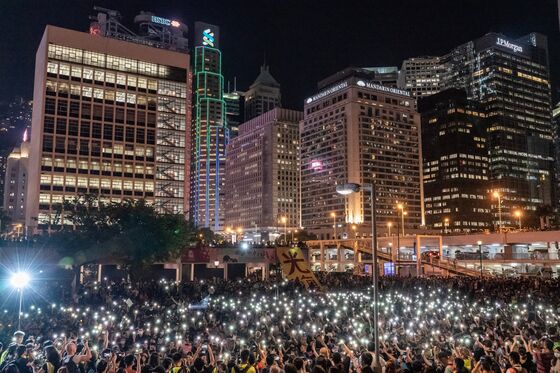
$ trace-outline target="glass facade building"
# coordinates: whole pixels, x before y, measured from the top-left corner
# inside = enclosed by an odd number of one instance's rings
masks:
[[[546,37],[539,34],[533,33],[512,41],[499,34],[488,34],[483,37],[460,46],[454,50],[446,57],[452,73],[448,78],[447,86],[466,88],[469,97],[481,102],[487,114],[486,126],[492,190],[500,193],[502,206],[502,218],[504,226],[517,226],[513,211],[522,210],[526,220],[530,225],[537,222],[537,209],[541,206],[552,205],[552,181],[554,169],[551,110],[551,90],[548,61],[548,49]],[[498,200],[494,199],[492,205],[495,224],[498,220]]]
[[[489,164],[484,124],[486,116],[479,103],[467,99],[465,90],[450,89],[420,100],[418,105],[422,118],[422,142],[424,197],[426,220],[426,226],[446,232],[475,232],[491,228],[489,184]]]

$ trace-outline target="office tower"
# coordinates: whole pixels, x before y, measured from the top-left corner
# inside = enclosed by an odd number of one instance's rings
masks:
[[[465,90],[449,89],[420,100],[418,106],[421,118],[424,194],[426,225],[435,229],[440,229],[444,232],[466,232],[481,231],[491,228],[489,169],[484,123],[485,115],[479,103],[468,99]]]
[[[227,191],[226,200],[226,225],[233,227],[241,227],[247,232],[252,232],[254,241],[272,240],[274,236],[288,229],[292,231],[300,228],[300,197],[299,193],[300,175],[299,144],[299,123],[303,118],[303,112],[287,109],[275,108],[240,125],[238,137],[232,139],[228,147],[228,152],[226,168]]]
[[[446,72],[446,67],[441,57],[419,57],[407,59],[403,61],[398,77],[398,88],[409,91],[413,97],[419,97],[428,96],[436,93],[443,89],[444,80]]]
[[[512,212],[522,209],[527,223],[536,226],[538,219],[537,209],[554,203],[552,199],[552,179],[554,167],[551,115],[551,95],[547,40],[545,36],[534,33],[512,40],[500,34],[491,33],[456,48],[446,57],[451,73],[447,85],[465,89],[469,97],[481,102],[487,115],[487,143],[489,151],[491,187],[500,194],[500,198],[493,200],[494,225],[499,223],[499,214],[498,201],[501,202],[502,221],[504,226],[517,226],[517,220]]]
[[[215,231],[222,231],[225,216],[223,205],[225,174],[226,148],[229,139],[229,131],[226,118],[226,104],[224,100],[224,79],[222,73],[222,65],[221,52],[219,48],[219,27],[201,22],[195,22],[195,33],[194,70],[193,75],[194,83],[194,123],[192,127],[193,148],[191,174],[191,213],[193,221],[197,226],[211,229]]]
[[[269,66],[263,65],[260,69],[260,73],[245,93],[245,122],[277,107],[281,107],[281,96],[280,85],[269,72]]]
[[[29,143],[26,130],[24,134],[23,141],[19,147],[14,148],[12,152],[8,155],[6,165],[6,171],[4,181],[5,188],[3,196],[3,203],[4,209],[12,221],[12,224],[25,224],[26,199],[29,158]]]
[[[0,196],[4,196],[4,184],[6,164],[8,155],[13,149],[17,145],[21,142],[21,135],[26,129],[30,129],[31,125],[32,102],[19,97],[16,97],[8,101],[0,102]],[[0,206],[4,200],[0,198]]]
[[[231,139],[237,136],[239,130],[239,126],[242,121],[242,107],[243,97],[244,93],[234,89],[233,91],[228,91],[223,94],[224,100],[226,104],[226,116],[227,126],[229,130],[230,135],[230,139]]]
[[[99,17],[103,21],[92,24],[91,34],[47,26],[36,55],[32,128],[26,222],[27,226],[48,229],[53,225],[65,224],[64,215],[56,216],[56,206],[83,193],[99,195],[104,202],[118,202],[128,199],[144,199],[162,213],[184,213],[187,203],[184,193],[185,186],[186,128],[188,118],[188,79],[189,55],[165,49],[153,39],[148,40],[127,34],[126,41],[117,39],[118,21],[113,18]],[[114,37],[105,37],[101,31],[104,27],[111,28]]]
[[[324,80],[325,84],[320,84],[318,93],[306,99],[300,137],[302,172],[301,178],[302,208],[302,225],[325,238],[334,236],[333,226],[337,226],[337,236],[349,232],[348,224],[356,224],[359,233],[369,234],[372,217],[369,196],[362,193],[345,196],[336,193],[336,185],[348,182],[363,184],[375,184],[377,191],[377,221],[380,229],[384,229],[389,222],[395,222],[398,217],[397,205],[402,204],[407,213],[404,224],[406,229],[415,228],[423,225],[420,141],[419,137],[420,117],[416,110],[415,100],[406,91],[373,83],[362,79],[362,68],[354,74],[340,72]]]
[[[554,187],[553,189],[554,193],[554,197],[553,199],[555,203],[557,208],[560,208],[560,103],[557,103],[552,112],[553,134],[555,154],[554,153],[555,158]]]
[[[554,170],[553,131],[551,121],[551,95],[547,38],[539,33],[531,33],[517,39],[509,39],[502,34],[490,33],[482,37],[458,46],[443,57],[434,57],[434,70],[426,70],[425,79],[436,79],[437,58],[445,70],[440,89],[455,88],[465,90],[469,99],[479,101],[486,116],[486,142],[489,155],[490,184],[493,192],[497,192],[500,197],[492,200],[493,223],[496,227],[501,219],[503,226],[517,226],[517,219],[511,214],[521,209],[528,224],[537,226],[539,211],[554,205],[552,181]],[[411,71],[423,69],[411,63]]]

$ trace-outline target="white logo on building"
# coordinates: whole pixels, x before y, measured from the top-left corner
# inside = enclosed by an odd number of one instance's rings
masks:
[[[502,38],[497,38],[496,44],[499,46],[500,46],[513,50],[513,52],[523,52],[523,47],[512,43]]]

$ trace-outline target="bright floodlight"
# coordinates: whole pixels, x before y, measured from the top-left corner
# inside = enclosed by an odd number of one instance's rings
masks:
[[[360,186],[359,184],[351,183],[346,183],[348,184],[337,185],[336,189],[337,193],[341,194],[342,195],[348,195],[352,193],[355,193],[360,191]]]
[[[21,289],[25,288],[28,284],[30,280],[30,277],[28,273],[24,272],[17,272],[11,275],[10,281],[11,285],[16,288]]]

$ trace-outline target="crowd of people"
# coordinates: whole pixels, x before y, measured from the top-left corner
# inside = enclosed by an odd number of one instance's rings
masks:
[[[560,281],[551,279],[447,278],[381,278],[379,286],[378,344],[374,339],[372,278],[332,273],[317,275],[325,291],[306,289],[293,282],[249,279],[230,281],[215,280],[177,283],[163,280],[134,283],[106,281],[94,282],[81,286],[74,297],[26,301],[18,329],[18,314],[7,310],[0,312],[0,336],[3,342],[0,358],[0,373],[330,373],[415,372],[468,373],[531,373],[560,372],[560,331],[557,326],[560,310]]]

